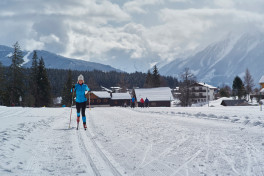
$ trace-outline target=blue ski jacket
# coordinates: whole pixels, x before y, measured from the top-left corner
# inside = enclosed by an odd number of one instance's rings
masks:
[[[85,91],[90,91],[90,90],[86,84],[75,84],[75,88],[74,90],[76,93],[76,102],[80,103],[88,101],[87,100],[87,99],[85,95]]]

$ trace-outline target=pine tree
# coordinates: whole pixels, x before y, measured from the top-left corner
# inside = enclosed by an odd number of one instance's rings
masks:
[[[33,102],[32,103],[35,108],[38,104],[37,99],[38,101],[38,86],[37,82],[38,74],[38,58],[37,53],[38,52],[34,51],[32,59],[31,73],[30,78],[30,84],[29,82],[30,86],[31,93],[30,95]]]
[[[236,76],[234,79],[232,87],[233,91],[233,96],[236,97],[237,95],[238,99],[241,99],[244,94],[245,96],[245,92],[244,85],[240,77]]]
[[[72,99],[72,95],[71,91],[73,82],[72,77],[72,71],[70,70],[68,70],[68,77],[63,89],[62,96],[62,105],[71,106]]]
[[[152,75],[150,71],[151,70],[148,70],[146,78],[144,85],[145,88],[149,88],[152,87],[152,82],[153,78],[152,80]]]
[[[4,89],[4,84],[5,86],[4,81],[4,72],[3,67],[1,61],[0,64],[0,105],[4,104],[3,103]]]
[[[37,83],[38,87],[38,93],[37,106],[41,107],[46,106],[51,106],[52,101],[51,92],[51,88],[49,80],[47,75],[47,71],[46,70],[44,61],[42,57],[41,58],[39,62],[38,69]]]
[[[160,77],[157,66],[155,65],[153,69],[152,82],[152,86],[155,87],[160,87]]]
[[[14,49],[12,56],[10,57],[12,61],[11,60],[11,64],[9,68],[9,73],[10,77],[8,87],[8,92],[10,99],[10,103],[8,104],[17,105],[19,104],[19,98],[22,97],[23,97],[24,93],[23,88],[24,90],[24,83],[23,68],[22,70],[21,65],[24,61],[23,58],[23,54],[18,43],[19,42],[17,42],[13,45]]]
[[[254,85],[254,81],[248,69],[247,68],[245,74],[244,78],[245,92],[248,96],[248,102],[249,100],[249,95],[253,90]]]

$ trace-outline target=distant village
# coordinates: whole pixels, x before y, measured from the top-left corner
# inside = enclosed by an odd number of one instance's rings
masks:
[[[135,102],[134,107],[163,107],[180,106],[179,97],[181,94],[180,87],[175,87],[175,90],[168,87],[142,88],[137,87],[132,89],[127,89],[127,91],[123,92],[121,87],[112,87],[108,88],[101,86],[102,91],[92,91],[87,95],[88,103],[92,107],[111,107],[115,106],[126,107],[132,107],[132,99],[134,96]],[[219,88],[205,83],[194,82],[189,88],[191,94],[190,99],[192,105],[199,106],[209,104],[209,102],[218,99],[219,93]],[[227,100],[223,100],[221,105],[226,106],[235,106],[248,105],[246,99],[235,99],[231,100],[229,99]],[[264,99],[264,74],[260,79],[259,83],[261,87],[259,93],[254,92],[249,95],[249,99],[252,101],[253,98]],[[143,102],[147,99],[149,101],[147,104]]]

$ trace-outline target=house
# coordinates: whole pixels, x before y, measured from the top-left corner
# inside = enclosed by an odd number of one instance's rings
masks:
[[[223,100],[221,103],[221,105],[226,106],[242,106],[249,105],[244,101],[246,100]]]
[[[128,93],[112,93],[111,95],[110,106],[130,106],[131,99],[131,95],[127,92]]]
[[[110,100],[111,98],[110,93],[109,93],[106,91],[92,91],[90,94],[90,102],[91,106],[110,106]],[[87,94],[86,96],[88,100],[88,104],[89,102],[89,95]]]
[[[261,86],[260,92],[263,93],[264,93],[264,75],[263,75],[260,80],[259,83]]]
[[[145,99],[148,98],[150,107],[170,107],[171,105],[171,101],[174,101],[171,90],[169,87],[159,87],[157,88],[135,88],[132,93],[138,103],[142,97],[145,101]]]
[[[117,93],[118,93],[123,89],[120,87],[110,87],[112,90],[112,92]]]
[[[190,90],[192,94],[192,102],[195,103],[207,102],[208,100],[211,101],[215,99],[215,92],[217,89],[217,87],[212,86],[205,83],[193,83],[195,84],[191,85]]]

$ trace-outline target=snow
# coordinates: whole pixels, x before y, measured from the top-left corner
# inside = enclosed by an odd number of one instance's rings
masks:
[[[262,93],[264,93],[264,88],[263,88],[259,91]]]
[[[110,93],[109,93],[106,91],[93,91],[91,92],[97,96],[97,97],[102,98],[111,98]]]
[[[36,108],[6,107],[0,106],[0,175],[10,176],[21,175],[99,175],[107,175],[150,176],[157,175],[161,176],[196,175],[264,175],[264,122],[263,113],[258,106],[224,107],[219,105],[221,100],[209,103],[216,107],[191,107],[185,108],[181,107],[165,108],[123,108],[119,107],[107,108],[94,108],[86,110],[88,130],[84,131],[82,127],[79,131],[75,130],[76,124],[76,110],[73,109],[71,128],[68,128],[70,117],[70,108]]]
[[[218,88],[205,83],[198,83],[199,85],[207,87],[210,89],[216,89]]]
[[[264,74],[259,81],[259,83],[264,83]]]
[[[108,89],[105,87],[101,86],[101,87],[104,91],[111,92],[113,91],[109,89]]]
[[[29,56],[31,52],[29,51],[23,58],[24,62],[23,62],[22,66],[29,62],[30,60],[29,58],[28,60],[28,56]]]
[[[171,91],[172,90],[168,87],[160,87],[156,88],[144,88],[134,89],[135,91],[136,96],[139,101],[142,97],[143,99],[148,98],[149,100],[150,101],[172,101],[173,99]]]
[[[112,93],[112,99],[115,100],[120,100],[125,99],[123,100],[131,99],[131,97],[129,93]]]
[[[5,56],[8,57],[8,58],[12,56],[13,54],[11,51],[10,53]]]

